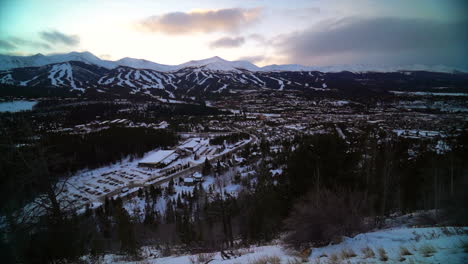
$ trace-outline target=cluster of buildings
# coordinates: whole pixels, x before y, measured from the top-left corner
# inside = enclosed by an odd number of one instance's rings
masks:
[[[193,154],[193,158],[196,159],[201,156],[213,155],[219,152],[218,148],[209,145],[209,139],[195,138],[189,138],[180,145],[173,149],[167,150],[159,150],[149,155],[140,161],[138,165],[142,167],[157,168],[162,168],[167,166],[177,160],[181,157],[187,157]]]

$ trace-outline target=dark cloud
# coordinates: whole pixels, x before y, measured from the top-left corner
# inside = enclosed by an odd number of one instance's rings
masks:
[[[247,56],[241,57],[237,60],[241,60],[248,61],[255,64],[256,63],[258,63],[263,61],[267,58],[264,56],[258,55],[260,56]]]
[[[26,46],[38,48],[47,49],[51,49],[52,47],[48,44],[43,42],[26,40],[21,38],[15,37],[11,37],[9,40],[13,43],[19,46]]]
[[[169,34],[180,34],[198,32],[208,33],[209,32],[228,32],[235,31],[246,25],[250,24],[258,19],[261,10],[257,8],[250,9],[232,8],[230,9],[210,10],[206,11],[178,12],[167,13],[159,16],[152,16],[147,18],[139,23],[142,28],[151,32],[161,32]]]
[[[16,49],[16,46],[13,44],[5,40],[0,40],[0,49],[3,50],[8,50],[8,51]]]
[[[210,43],[210,47],[215,48],[231,48],[238,47],[244,44],[245,40],[245,38],[243,37],[232,37],[234,38],[228,37],[225,37],[218,39]]]
[[[69,46],[74,46],[78,44],[79,42],[79,37],[76,35],[67,35],[58,31],[54,30],[52,31],[46,31],[40,32],[40,34],[41,38],[50,43],[55,44],[63,44]]]
[[[466,63],[465,59],[467,55],[466,43],[468,43],[468,21],[454,23],[446,22],[439,22],[434,20],[390,18],[347,18],[337,21],[329,22],[323,22],[305,31],[283,36],[277,45],[286,57],[288,62],[300,63],[309,65],[320,64],[363,63],[396,64],[408,64],[417,63],[458,65]]]

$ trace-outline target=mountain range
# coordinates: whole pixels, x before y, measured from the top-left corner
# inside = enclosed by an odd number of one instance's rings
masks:
[[[347,71],[354,72],[385,72],[408,71],[418,71],[441,72],[451,73],[456,71],[461,72],[468,72],[466,69],[445,66],[443,65],[423,65],[419,64],[400,66],[390,66],[363,64],[342,65],[328,66],[306,66],[297,64],[271,65],[259,67],[248,61],[228,61],[216,56],[207,59],[199,60],[192,60],[182,64],[176,65],[165,65],[142,59],[137,59],[126,57],[116,61],[103,60],[89,52],[72,52],[64,54],[55,54],[46,56],[40,53],[32,56],[22,56],[0,55],[0,70],[7,70],[15,68],[46,66],[44,65],[73,61],[80,61],[88,64],[92,64],[109,69],[117,68],[119,66],[125,66],[137,69],[148,69],[163,72],[167,72],[176,71],[188,67],[203,67],[206,69],[217,71],[234,71],[241,69],[251,71],[261,71],[265,72],[274,71],[305,71],[338,72]]]
[[[430,86],[466,87],[468,74],[459,69],[442,66],[430,66],[417,65],[402,67],[380,67],[369,65],[353,65],[322,67],[303,66],[294,64],[259,67],[247,61],[228,61],[218,57],[214,57],[202,60],[194,60],[178,65],[166,65],[140,59],[126,58],[115,61],[102,60],[88,52],[72,52],[67,54],[19,56],[0,55],[0,84],[15,86],[32,87],[62,87],[78,93],[94,93],[135,94],[154,95],[173,98],[201,94],[213,94],[234,93],[239,90],[260,89],[326,91],[334,89],[379,89],[416,88],[427,85],[427,80],[431,79]]]

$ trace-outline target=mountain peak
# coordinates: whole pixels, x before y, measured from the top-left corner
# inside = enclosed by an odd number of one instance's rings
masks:
[[[468,69],[451,67],[440,65],[418,65],[396,66],[374,65],[359,64],[351,65],[317,66],[306,66],[297,64],[277,65],[275,64],[262,67],[258,67],[254,64],[248,61],[230,61],[217,56],[199,60],[194,60],[178,65],[169,65],[159,64],[151,61],[126,57],[116,61],[103,60],[88,51],[79,52],[75,51],[68,53],[43,55],[39,53],[31,56],[22,56],[0,55],[0,70],[5,70],[24,67],[36,67],[51,64],[72,61],[80,61],[88,64],[92,64],[109,69],[115,68],[119,66],[125,66],[138,69],[149,69],[164,72],[175,71],[187,67],[203,68],[207,70],[218,71],[233,71],[238,72],[242,70],[246,70],[254,72],[259,71],[310,71],[333,72],[349,71],[354,72],[367,72],[371,71],[382,72],[411,71],[454,72],[468,72]]]
[[[221,61],[223,62],[228,61],[218,56],[214,56],[205,60],[217,61]]]
[[[222,58],[218,56],[214,56],[206,59],[198,60],[193,60],[183,64],[179,65],[179,68],[190,67],[202,67],[209,70],[220,71],[239,71],[239,69],[243,69],[251,71],[256,71],[260,69],[257,66],[247,61],[229,61]]]

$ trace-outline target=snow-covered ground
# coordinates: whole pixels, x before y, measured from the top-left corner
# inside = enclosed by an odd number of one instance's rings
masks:
[[[300,253],[286,249],[278,242],[269,245],[252,247],[239,250],[243,254],[237,258],[223,260],[219,252],[214,253],[209,259],[213,259],[210,264],[256,263],[255,261],[265,257],[277,257],[283,264],[296,263],[442,263],[447,264],[468,263],[468,252],[466,252],[466,244],[468,240],[468,227],[461,228],[449,227],[413,228],[400,227],[391,229],[386,229],[357,235],[353,238],[344,238],[341,243],[320,248],[312,248],[309,254]],[[190,260],[196,259],[197,255],[184,255],[164,257],[159,257],[159,250],[146,248],[143,250],[144,260],[133,262],[126,261],[122,256],[108,255],[104,256],[104,263],[139,263],[176,264],[197,263]],[[258,262],[262,263],[278,263],[276,262]]]
[[[191,177],[193,173],[192,168],[203,164],[206,159],[214,160],[222,155],[235,151],[246,144],[253,141],[252,137],[232,144],[225,144],[223,148],[219,146],[209,144],[209,138],[190,138],[182,143],[178,148],[185,146],[194,147],[190,153],[181,157],[162,168],[139,167],[140,162],[158,153],[160,149],[147,152],[142,159],[133,159],[127,158],[108,166],[95,169],[87,169],[77,172],[69,178],[57,184],[57,189],[62,191],[57,195],[62,207],[82,213],[87,205],[91,208],[96,208],[102,205],[105,197],[123,197],[135,193],[142,187],[154,184],[159,184],[163,187],[167,187],[167,181],[176,175],[180,177]],[[26,221],[34,222],[38,216],[43,214],[44,208],[36,204],[41,201],[48,203],[41,194],[32,202],[27,205],[17,213]],[[129,212],[144,213],[144,201],[130,199],[130,203],[125,206]],[[227,193],[236,194],[241,187],[226,180],[221,183]],[[160,212],[164,211],[166,202],[163,198],[159,200],[155,209]],[[176,195],[184,191],[191,191],[194,187],[184,186],[176,186]],[[207,177],[202,186],[207,187],[214,184],[214,178]],[[187,144],[195,140],[197,144]]]
[[[398,228],[382,230],[357,235],[353,238],[346,238],[340,243],[336,245],[332,245],[322,248],[313,249],[309,258],[310,262],[318,259],[322,262],[338,259],[337,264],[341,261],[348,263],[394,263],[398,262],[403,263],[468,263],[468,254],[462,243],[468,242],[468,228],[456,228],[452,227],[444,228],[435,227],[431,228]]]
[[[239,173],[242,178],[255,174],[255,171],[245,166],[235,166],[215,177],[212,175],[204,176],[202,181],[198,188],[203,188],[207,193],[210,189],[214,193],[218,193],[222,192],[236,197],[242,189],[241,185],[233,182],[234,174]],[[163,214],[166,209],[167,200],[175,200],[184,193],[192,194],[195,187],[195,185],[188,186],[176,179],[174,181],[174,194],[167,197],[163,196],[159,197],[153,210],[158,211],[159,214]],[[145,218],[147,198],[136,196],[124,201],[124,207],[130,215],[142,222]],[[281,175],[282,169],[271,170],[272,175]],[[160,185],[160,187],[164,188],[168,187],[168,181]]]
[[[132,160],[126,159],[112,165],[90,170],[85,170],[78,172],[67,180],[66,187],[61,195],[59,200],[69,202],[74,200],[77,207],[85,204],[89,204],[93,207],[98,206],[103,203],[103,197],[110,194],[126,195],[135,191],[140,187],[161,181],[172,176],[171,171],[179,172],[184,170],[184,166],[189,165],[189,169],[205,162],[205,159],[212,160],[220,156],[236,149],[250,142],[253,139],[248,139],[240,141],[234,144],[226,144],[223,149],[220,146],[210,145],[208,138],[191,138],[183,142],[176,148],[183,149],[188,147],[192,150],[189,155],[179,156],[163,168],[150,168],[137,166],[142,162],[153,158],[163,151],[157,149],[146,153],[142,159],[138,159]],[[130,188],[122,193],[124,187]],[[230,192],[237,190],[233,186]]]

